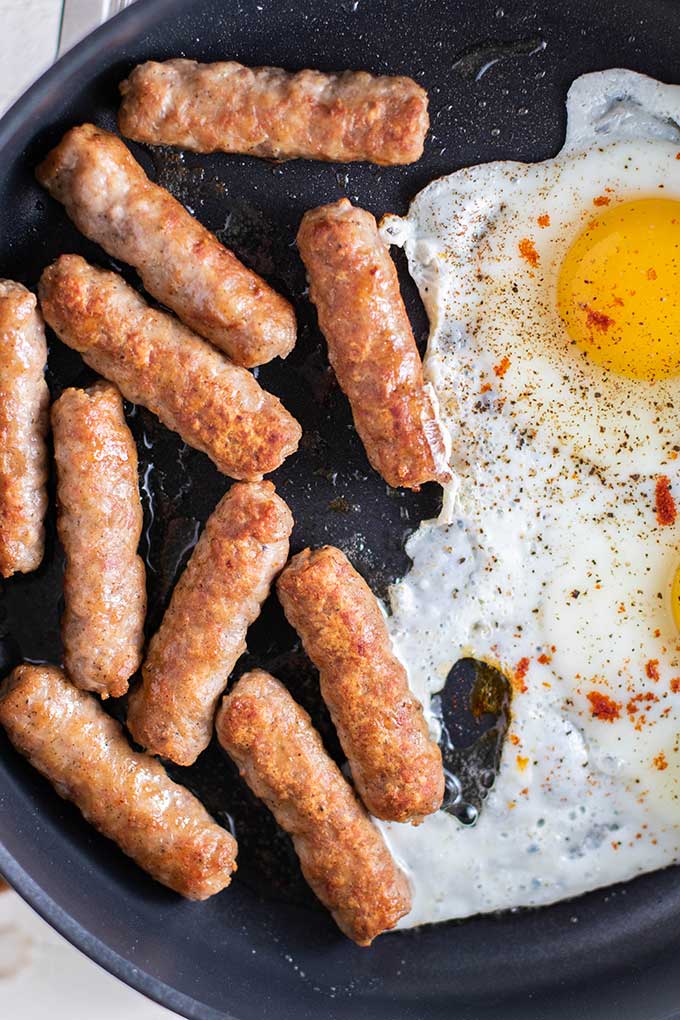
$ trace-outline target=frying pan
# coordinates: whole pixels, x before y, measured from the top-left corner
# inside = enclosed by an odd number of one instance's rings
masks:
[[[70,52],[23,97],[0,123],[0,273],[34,287],[43,267],[61,252],[77,251],[105,267],[111,264],[101,250],[85,241],[33,181],[32,167],[68,126],[88,119],[113,128],[118,82],[137,61],[178,55],[320,69],[360,68],[413,75],[429,89],[433,124],[423,160],[408,169],[276,163],[222,156],[204,157],[132,147],[149,173],[169,188],[248,263],[296,302],[301,334],[293,356],[260,369],[260,381],[281,397],[306,430],[301,452],[273,476],[296,517],[294,548],[331,541],[343,547],[379,594],[408,567],[403,541],[421,519],[437,514],[439,494],[435,486],[416,494],[389,491],[367,464],[345,404],[331,377],[292,240],[306,208],[345,195],[376,213],[405,212],[409,198],[430,179],[466,164],[502,158],[532,161],[553,155],[562,144],[566,88],[585,71],[623,65],[671,82],[680,80],[680,5],[672,0],[572,0],[567,6],[529,0],[284,0],[142,0]],[[673,868],[538,911],[519,911],[384,936],[368,951],[343,940],[302,882],[289,842],[244,789],[234,770],[213,745],[194,768],[172,772],[198,793],[221,822],[235,826],[240,842],[240,869],[231,889],[203,904],[188,904],[148,879],[110,843],[96,834],[0,737],[0,870],[41,915],[85,953],[128,983],[187,1017],[203,1020],[356,1020],[458,1020],[566,1018],[653,1020],[680,1015],[680,882]],[[188,449],[141,408],[127,408],[140,451],[150,603],[149,632],[154,630],[199,528],[229,484],[201,454]],[[37,574],[4,584],[0,598],[0,667],[3,673],[21,658],[58,661],[62,558],[50,523],[46,562]],[[311,711],[332,753],[340,753],[310,670],[278,608],[272,601],[249,635],[249,651],[238,671],[256,662],[276,672]],[[53,395],[92,376],[78,357],[51,338],[49,381]],[[427,324],[413,287],[404,275],[405,297],[422,343]]]

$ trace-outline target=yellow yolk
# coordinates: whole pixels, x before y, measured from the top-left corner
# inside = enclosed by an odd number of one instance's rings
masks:
[[[560,315],[572,340],[598,364],[628,377],[652,381],[680,375],[680,202],[667,199],[648,198],[610,206],[590,221],[569,249],[560,269],[558,284],[558,305]],[[603,195],[602,204],[609,200]]]
[[[680,632],[680,567],[677,568],[673,581],[671,591],[671,607],[675,624]]]

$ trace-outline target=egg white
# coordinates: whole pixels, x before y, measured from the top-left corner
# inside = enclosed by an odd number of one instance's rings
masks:
[[[660,525],[655,512],[655,480],[663,474],[680,500],[680,381],[651,382],[622,378],[593,363],[569,342],[557,311],[557,275],[566,250],[596,210],[592,201],[605,193],[616,202],[638,197],[680,198],[680,87],[665,86],[632,72],[618,70],[583,76],[569,90],[566,144],[557,157],[539,164],[497,163],[467,169],[434,182],[416,197],[406,218],[387,217],[381,229],[387,242],[403,246],[430,317],[431,333],[425,367],[452,439],[451,463],[455,473],[440,521],[424,523],[406,546],[414,567],[392,591],[391,635],[435,729],[430,703],[459,657],[470,656],[498,664],[514,682],[510,724],[497,779],[473,828],[440,811],[419,827],[382,824],[387,841],[412,878],[415,904],[405,926],[511,907],[546,904],[680,860],[680,697],[672,681],[680,676],[680,645],[669,602],[672,577],[680,559],[680,523]],[[538,256],[534,266],[520,255],[519,240],[530,237]],[[592,699],[600,694],[615,717],[603,718]]]

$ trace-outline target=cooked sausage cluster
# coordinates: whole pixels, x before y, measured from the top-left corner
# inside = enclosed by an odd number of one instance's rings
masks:
[[[292,838],[308,883],[345,933],[361,946],[392,927],[411,909],[410,888],[371,817],[416,824],[440,807],[445,787],[441,756],[391,645],[380,604],[340,549],[304,550],[287,563],[294,518],[272,483],[261,479],[297,450],[301,426],[248,370],[291,352],[297,327],[291,304],[248,268],[166,191],[151,181],[120,138],[89,123],[69,130],[35,173],[85,236],[137,270],[145,289],[175,315],[151,306],[118,275],[66,253],[43,271],[36,298],[18,282],[0,281],[0,575],[36,570],[43,558],[49,423],[44,321],[104,379],[89,388],[64,390],[52,407],[58,532],[65,555],[62,668],[21,664],[0,685],[0,721],[14,746],[97,828],[157,880],[189,899],[201,900],[226,888],[236,867],[237,843],[188,790],[171,780],[156,755],[187,767],[206,749],[214,732],[248,785]],[[385,166],[418,160],[428,127],[427,94],[413,80],[354,72],[334,74],[173,60],[136,67],[121,87],[120,132],[137,141],[279,159],[368,160]],[[417,489],[423,482],[449,480],[446,444],[399,290],[397,274],[372,216],[344,200],[306,213],[297,240],[331,361],[372,465],[389,484]],[[144,406],[234,480],[207,522],[145,655],[146,574],[138,552],[142,523],[136,446],[124,416],[123,397]],[[278,680],[258,668],[242,676],[217,705],[246,646],[247,633],[273,588],[313,663],[351,772],[351,784],[326,752],[310,718]],[[141,666],[141,678],[128,699],[127,729],[144,751],[136,751],[98,700],[123,696]]]

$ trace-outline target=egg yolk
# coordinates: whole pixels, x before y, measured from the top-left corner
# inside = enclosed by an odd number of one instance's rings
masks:
[[[609,206],[588,223],[569,249],[561,267],[558,282],[558,306],[560,315],[572,340],[599,365],[630,378],[652,381],[680,375],[680,202],[668,199],[648,198]]]
[[[674,620],[677,628],[680,632],[680,567],[678,567],[675,573],[672,584],[671,593],[671,608]]]

